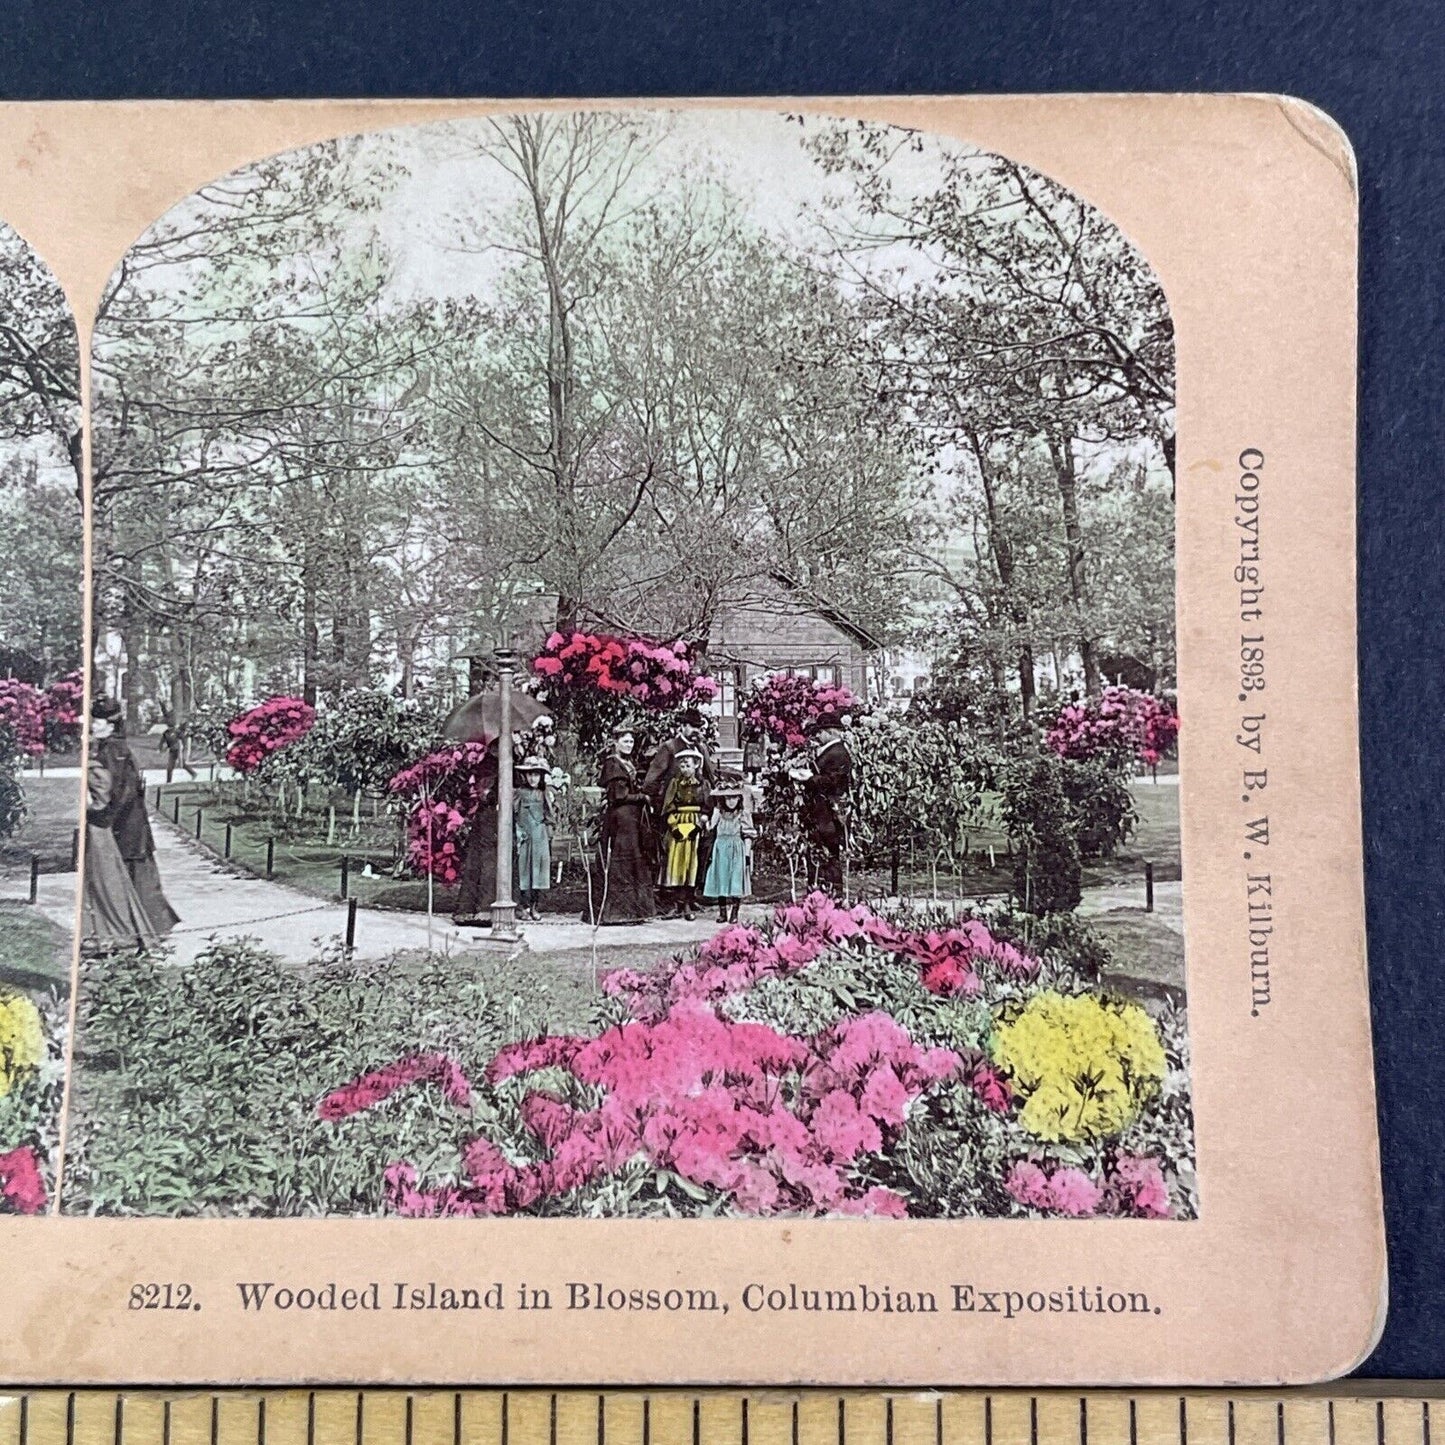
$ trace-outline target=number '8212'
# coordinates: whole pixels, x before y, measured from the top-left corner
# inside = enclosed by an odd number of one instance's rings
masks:
[[[200,1310],[200,1304],[194,1297],[192,1286],[185,1283],[137,1283],[130,1288],[127,1307],[132,1310]]]

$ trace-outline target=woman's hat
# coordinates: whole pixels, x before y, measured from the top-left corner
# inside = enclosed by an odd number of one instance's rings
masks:
[[[611,734],[612,738],[619,738],[623,736],[634,735],[635,731],[634,726],[627,724],[619,724],[613,727]]]

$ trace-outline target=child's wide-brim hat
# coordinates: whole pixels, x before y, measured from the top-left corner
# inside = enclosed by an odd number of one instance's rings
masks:
[[[550,764],[543,758],[533,755],[522,760],[517,770],[523,773],[537,773],[546,774],[550,772]]]
[[[675,753],[674,758],[675,762],[680,762],[686,759],[690,759],[700,764],[702,761],[702,754],[698,749],[690,748],[684,748]]]
[[[733,783],[723,783],[714,789],[712,793],[713,799],[743,798],[743,790],[741,785]]]

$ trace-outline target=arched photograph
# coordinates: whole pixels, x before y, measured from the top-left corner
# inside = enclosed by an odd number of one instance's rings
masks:
[[[77,896],[77,855],[80,848],[83,696],[83,482],[78,338],[67,299],[45,263],[16,231],[0,222],[0,941],[0,1214],[42,1214],[53,1204],[58,1156]]]
[[[1175,597],[1174,342],[1168,302],[1145,256],[1087,199],[1017,160],[891,125],[747,109],[621,110],[503,114],[344,137],[262,159],[202,186],[138,237],[106,287],[92,344],[94,629],[87,916],[103,921],[83,939],[63,1210],[106,1215],[1029,1218],[1193,1219],[1197,1215],[1180,866]]]

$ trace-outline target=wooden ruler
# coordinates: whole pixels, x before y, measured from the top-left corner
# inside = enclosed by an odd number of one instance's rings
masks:
[[[1431,1445],[1431,1402],[1445,1423],[1445,1383],[1356,1386],[1300,1391],[1089,1392],[959,1391],[940,1392],[520,1391],[293,1390],[220,1392],[114,1391],[37,1391],[0,1398],[0,1445]]]

